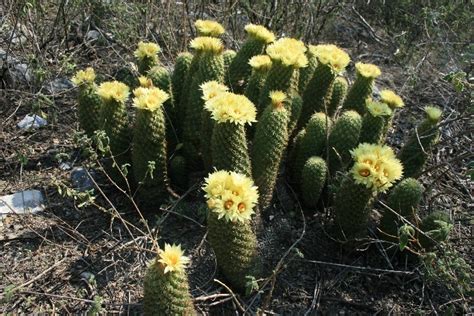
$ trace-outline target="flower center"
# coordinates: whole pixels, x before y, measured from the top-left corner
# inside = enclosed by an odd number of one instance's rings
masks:
[[[246,207],[244,203],[242,202],[241,201],[238,205],[238,209],[240,213],[243,213],[245,211]]]
[[[367,169],[363,169],[359,171],[359,173],[362,177],[366,177],[370,175],[370,171]]]
[[[227,200],[224,204],[224,208],[227,210],[231,208],[233,206],[234,202],[231,200]]]

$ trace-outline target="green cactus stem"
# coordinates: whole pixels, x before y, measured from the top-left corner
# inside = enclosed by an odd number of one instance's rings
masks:
[[[173,185],[182,190],[185,190],[188,186],[188,173],[186,161],[184,157],[179,155],[175,155],[171,160],[169,170],[171,182]]]
[[[406,223],[399,218],[399,215],[413,224],[415,224],[417,208],[422,197],[423,191],[423,187],[420,182],[412,178],[405,178],[394,187],[389,193],[387,202],[387,206],[397,213],[396,215],[390,210],[385,209],[381,220],[380,227],[383,237],[390,240],[390,236],[397,236],[398,230],[399,227]]]
[[[269,71],[272,65],[272,62],[269,56],[265,55],[256,55],[250,59],[249,63],[252,68],[252,72],[247,85],[245,91],[244,95],[252,102],[256,105],[258,105],[259,97],[261,91],[264,85]],[[257,107],[257,117],[263,112],[264,108]]]
[[[151,68],[159,64],[158,53],[162,50],[157,44],[149,42],[139,42],[137,48],[134,53],[139,73],[144,76]]]
[[[295,93],[292,97],[291,101],[288,105],[290,114],[290,118],[288,124],[288,133],[291,137],[293,134],[296,129],[298,121],[302,111],[303,105],[303,101],[300,95]]]
[[[426,162],[429,153],[439,140],[439,130],[437,125],[441,118],[442,113],[441,110],[435,107],[426,107],[425,110],[426,114],[426,118],[416,127],[415,132],[411,134],[399,154],[399,158],[404,166],[405,170],[405,176],[416,178],[420,175]]]
[[[296,176],[298,172],[297,173],[296,163],[295,163],[300,150],[302,141],[304,138],[306,134],[306,130],[304,128],[298,132],[294,138],[289,151],[289,154],[287,160],[287,166],[286,166],[290,172],[289,172],[291,180],[294,182],[299,182],[299,178]]]
[[[97,93],[97,87],[94,82],[95,78],[95,73],[94,69],[89,67],[88,69],[78,71],[72,79],[73,83],[79,87],[78,100],[78,113],[79,125],[85,132],[87,136],[92,137],[95,131],[99,129],[100,123],[100,116],[101,100]]]
[[[298,91],[301,93],[305,90],[308,83],[311,79],[318,64],[316,46],[312,45],[308,45],[308,50],[306,51],[306,55],[308,60],[308,64],[307,67],[303,68],[300,70],[298,87],[299,87]]]
[[[171,78],[173,94],[173,98],[176,110],[177,123],[184,119],[185,114],[184,109],[180,106],[182,105],[181,100],[183,89],[184,84],[192,62],[193,56],[190,52],[184,52],[177,55],[175,66]]]
[[[326,181],[327,171],[327,165],[325,160],[320,157],[313,156],[308,159],[304,165],[302,170],[301,183],[301,191],[304,204],[308,207],[312,208],[316,207],[318,201],[320,197],[321,193]]]
[[[392,116],[392,111],[389,106],[384,103],[377,102],[371,101],[367,101],[367,113],[363,116],[362,125],[359,141],[361,143],[366,143],[379,144],[384,142],[386,127],[389,123],[389,121]]]
[[[226,74],[228,70],[230,66],[237,53],[234,50],[228,49],[223,52],[224,66],[224,70]]]
[[[341,106],[346,95],[347,94],[348,86],[347,80],[343,77],[337,77],[334,82],[334,84],[332,88],[332,93],[331,98],[327,106],[327,112],[328,116],[333,117],[336,113],[339,107]]]
[[[230,89],[236,93],[244,93],[248,78],[251,73],[251,68],[248,62],[253,56],[261,54],[264,50],[266,45],[274,41],[275,37],[273,34],[264,27],[252,24],[249,24],[244,28],[247,33],[247,38],[229,66],[227,75],[225,77],[226,85],[230,87]]]
[[[356,111],[347,111],[342,114],[335,123],[328,137],[328,150],[329,158],[328,162],[331,175],[334,175],[338,170],[342,170],[350,161],[350,151],[357,146],[362,124],[362,118]]]
[[[381,73],[380,69],[376,66],[372,64],[365,64],[360,62],[355,64],[356,70],[356,78],[354,83],[350,89],[344,102],[343,106],[343,110],[353,110],[357,111],[360,115],[364,115],[366,112],[366,99],[372,97],[372,92],[375,80]]]
[[[288,126],[289,116],[288,112],[285,108],[284,102],[286,95],[280,91],[275,91],[270,94],[271,103],[262,114],[257,125],[253,142],[252,161],[252,166],[253,176],[255,183],[259,189],[260,196],[259,203],[260,209],[265,209],[269,206],[272,199],[277,177],[283,154],[288,142]]]

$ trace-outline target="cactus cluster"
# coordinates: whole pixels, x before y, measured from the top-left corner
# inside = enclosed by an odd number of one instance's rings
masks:
[[[128,180],[133,182],[138,191],[137,197],[155,205],[174,189],[181,193],[206,174],[204,190],[209,209],[208,222],[208,238],[217,258],[219,268],[230,283],[238,290],[245,288],[245,277],[258,275],[257,237],[264,210],[269,210],[279,177],[287,177],[306,208],[316,210],[322,205],[328,208],[344,238],[351,239],[366,236],[370,215],[377,199],[384,199],[383,193],[388,192],[386,202],[393,212],[384,212],[379,231],[396,239],[402,222],[417,225],[416,212],[423,190],[416,178],[421,174],[429,152],[439,139],[438,125],[442,112],[433,106],[426,109],[427,117],[416,128],[397,155],[385,142],[397,109],[404,106],[403,99],[391,90],[382,90],[378,98],[372,93],[381,70],[374,64],[355,62],[355,78],[349,86],[350,76],[345,71],[351,57],[341,48],[333,44],[306,45],[300,40],[289,38],[276,39],[273,33],[262,26],[250,24],[245,27],[247,38],[238,51],[227,49],[220,38],[226,31],[218,22],[199,20],[195,25],[198,36],[189,43],[190,52],[179,53],[172,72],[162,65],[158,56],[160,49],[156,43],[139,42],[135,55],[139,75],[128,80],[130,86],[118,81],[95,83],[95,73],[91,68],[77,73],[73,81],[79,87],[78,108],[80,125],[90,137],[97,131],[103,131],[108,139],[107,170],[112,176],[125,165],[131,164]],[[187,289],[180,287],[178,280],[184,280],[184,274],[169,274],[159,259],[150,268],[145,293],[149,306],[169,304],[161,311],[182,314],[189,307]],[[166,292],[180,291],[179,301],[173,302]],[[129,91],[133,91],[134,114],[129,112]],[[427,226],[432,225],[439,220],[427,221]]]

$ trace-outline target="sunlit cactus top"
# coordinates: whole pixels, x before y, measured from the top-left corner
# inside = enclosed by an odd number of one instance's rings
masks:
[[[137,59],[142,60],[146,58],[150,58],[156,62],[158,61],[158,57],[157,55],[161,50],[161,48],[156,43],[148,42],[139,42],[138,44],[138,48],[135,50],[134,55]]]
[[[121,82],[117,81],[108,81],[103,83],[99,85],[97,93],[101,98],[102,100],[107,101],[126,102],[129,96],[129,87],[125,84]]]
[[[202,100],[207,101],[213,98],[222,92],[226,92],[230,89],[227,86],[216,81],[209,81],[200,85],[200,87],[202,91]]]
[[[380,76],[381,72],[380,68],[377,66],[373,64],[368,64],[360,62],[357,62],[355,66],[357,73],[361,76],[365,78],[369,78],[374,79]]]
[[[274,42],[275,38],[275,36],[273,33],[263,26],[259,25],[251,24],[247,24],[245,27],[245,31],[252,37],[262,41],[266,43],[267,44]]]
[[[151,79],[146,77],[147,76],[139,76],[138,79],[140,87],[149,88],[153,86],[153,83]]]
[[[164,91],[160,89],[155,87],[149,88],[138,88],[134,90],[135,97],[133,100],[133,104],[135,108],[151,111],[158,109],[165,101],[169,99],[169,94]]]
[[[214,37],[202,36],[200,37],[194,38],[190,43],[191,48],[201,52],[206,52],[213,53],[217,54],[222,52],[224,50],[224,46],[221,40]]]
[[[271,102],[271,103],[275,109],[284,109],[283,104],[287,97],[285,93],[281,91],[277,90],[275,91],[271,91],[269,95]]]
[[[78,86],[85,84],[91,84],[95,81],[96,75],[94,69],[91,67],[89,67],[84,70],[81,70],[77,72],[76,73],[71,79],[74,84]]]
[[[225,30],[223,26],[219,23],[215,21],[209,20],[197,20],[194,25],[195,25],[197,32],[199,36],[204,36],[217,37],[225,33]]]
[[[268,46],[266,51],[272,60],[280,61],[282,64],[296,68],[306,67],[308,63],[308,60],[305,54],[306,50],[306,47],[303,42],[292,38],[281,38],[274,43]]]
[[[424,109],[428,119],[432,122],[435,123],[439,122],[441,118],[442,114],[442,110],[436,107],[432,106],[428,106]]]
[[[337,46],[332,44],[322,44],[317,46],[310,45],[309,48],[311,54],[315,55],[320,63],[330,66],[333,71],[337,73],[343,71],[350,61],[349,55],[343,50]]]
[[[394,182],[402,177],[403,171],[403,167],[400,161],[395,156],[394,152],[389,146],[363,143],[351,152],[351,153],[355,163],[351,170],[351,173],[356,183],[361,184],[372,190],[377,191],[384,192],[392,186]]]
[[[223,218],[228,221],[234,222],[238,221],[243,222],[250,220],[251,216],[254,212],[254,208],[258,200],[258,191],[251,178],[238,173],[225,171],[216,171],[208,176],[205,180],[205,184],[203,188],[209,209],[217,214],[219,219]]]
[[[385,103],[377,102],[371,100],[367,100],[366,102],[366,106],[369,113],[373,116],[389,116],[393,113],[392,112],[391,108]]]
[[[380,93],[380,101],[388,105],[391,109],[400,108],[404,106],[404,103],[401,97],[391,90],[382,90]]]
[[[184,271],[185,267],[191,260],[186,256],[184,256],[184,251],[182,250],[180,245],[173,245],[165,244],[164,250],[160,250],[158,254],[158,261],[164,269],[164,273],[173,272],[177,272]]]
[[[263,70],[268,70],[271,68],[272,64],[271,58],[267,55],[256,55],[250,59],[248,63],[253,69],[260,70],[265,71]]]
[[[256,109],[254,104],[245,96],[227,92],[222,92],[205,102],[205,107],[211,114],[212,118],[219,123],[228,122],[243,125],[248,123],[249,124],[256,121]]]

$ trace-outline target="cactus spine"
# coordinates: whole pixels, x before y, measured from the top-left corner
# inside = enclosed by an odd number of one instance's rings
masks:
[[[258,274],[257,253],[257,240],[250,223],[251,217],[254,213],[253,209],[258,201],[258,192],[251,179],[241,174],[224,171],[217,171],[207,177],[204,189],[206,193],[207,203],[210,210],[208,218],[208,240],[216,255],[218,267],[234,287],[241,292],[246,286],[246,277]]]
[[[72,79],[73,83],[79,87],[78,104],[78,113],[79,125],[85,132],[87,136],[92,137],[95,131],[99,129],[100,119],[100,112],[101,102],[100,98],[97,94],[97,87],[94,82],[95,78],[95,74],[94,69],[90,67],[84,70],[78,71]]]
[[[390,208],[398,214],[398,215],[394,214],[391,210],[384,210],[383,216],[381,220],[381,228],[384,237],[389,235],[393,236],[397,236],[398,228],[405,223],[399,219],[399,215],[413,224],[415,224],[416,210],[423,194],[423,188],[420,182],[412,178],[405,178],[394,187],[390,192],[388,197],[387,204]]]
[[[211,149],[213,165],[218,170],[226,170],[238,172],[250,176],[251,174],[251,167],[246,137],[245,124],[250,124],[255,121],[256,109],[254,105],[245,96],[235,94],[228,92],[223,92],[205,102],[205,108],[211,113],[211,117],[215,120],[211,142]]]
[[[167,160],[167,150],[165,119],[162,106],[165,101],[169,98],[169,94],[158,88],[152,88],[148,89],[138,90],[134,99],[134,105],[136,108],[136,118],[133,132],[132,153],[132,164],[136,182],[140,184],[139,192],[143,197],[145,201],[156,203],[156,199],[163,197],[168,187]]]
[[[334,85],[333,85],[331,98],[329,103],[327,106],[327,115],[333,118],[335,114],[340,106],[341,106],[344,99],[347,93],[348,88],[348,84],[345,78],[341,77],[337,77],[334,82]]]
[[[251,68],[248,62],[253,56],[261,54],[263,52],[266,45],[273,42],[276,37],[264,27],[252,24],[248,24],[245,28],[248,36],[245,42],[234,58],[229,66],[228,73],[226,76],[226,85],[230,87],[235,93],[242,93],[245,89],[247,80],[251,73]]]
[[[365,101],[372,96],[372,92],[375,80],[381,73],[380,69],[376,66],[372,64],[365,64],[360,62],[355,64],[356,70],[356,78],[354,83],[348,93],[343,105],[343,110],[354,110],[363,116],[366,112],[366,105]]]
[[[329,135],[328,140],[329,161],[328,161],[330,173],[334,175],[336,171],[340,170],[350,162],[350,151],[357,146],[362,124],[362,118],[356,111],[347,111],[342,114],[335,123]]]
[[[327,172],[327,165],[324,159],[320,157],[313,156],[308,159],[304,165],[302,172],[301,183],[301,190],[304,204],[308,207],[312,208],[316,207],[318,201],[322,190],[325,184]]]
[[[308,122],[305,128],[305,136],[301,139],[294,162],[295,166],[295,177],[299,180],[303,167],[308,159],[312,156],[321,156],[326,145],[328,135],[332,122],[325,114],[320,112],[321,113],[315,113]]]
[[[421,173],[428,156],[428,154],[438,141],[439,137],[439,131],[437,125],[441,118],[442,113],[440,109],[433,107],[425,107],[426,117],[416,128],[415,133],[411,134],[399,154],[399,158],[405,167],[405,176],[417,178]]]
[[[262,114],[257,125],[253,143],[252,160],[252,170],[255,183],[259,189],[260,195],[259,205],[261,209],[267,208],[271,202],[283,153],[288,143],[288,125],[289,117],[288,112],[285,108],[284,102],[286,95],[280,91],[274,91],[270,93],[271,103]]]
[[[367,101],[367,112],[364,116],[362,122],[362,126],[359,141],[361,143],[371,143],[376,144],[383,143],[385,136],[386,127],[392,115],[392,111],[389,106],[384,103],[375,102],[371,101]]]
[[[192,315],[196,314],[192,302],[192,298],[189,292],[188,278],[183,266],[189,259],[183,256],[180,246],[175,246],[165,245],[165,250],[159,253],[159,257],[154,260],[147,269],[144,281],[144,293],[143,306],[145,315]],[[170,270],[172,266],[177,266]]]

